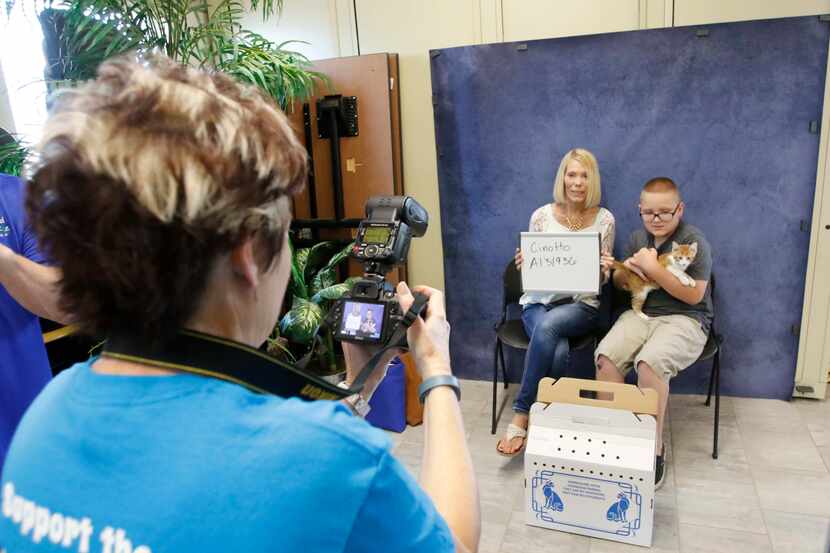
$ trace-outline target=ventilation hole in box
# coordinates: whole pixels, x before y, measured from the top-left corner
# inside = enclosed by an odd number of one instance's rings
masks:
[[[604,452],[602,455],[601,453],[601,457],[604,458],[605,456]]]
[[[639,478],[639,481],[642,482],[645,480],[643,478]]]
[[[558,446],[557,451],[561,451],[561,447],[559,447]]]
[[[616,459],[619,460],[620,458],[620,456],[616,456]]]
[[[584,469],[580,469],[580,473],[584,473]]]
[[[559,437],[562,438],[563,438],[563,436],[561,433]]]
[[[572,450],[572,453],[575,453],[575,450]]]
[[[594,471],[592,470],[588,471],[591,473],[589,474],[594,474]]]
[[[590,456],[590,452],[586,452],[586,455]]]

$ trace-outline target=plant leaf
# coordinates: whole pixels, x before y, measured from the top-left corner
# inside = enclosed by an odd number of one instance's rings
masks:
[[[335,285],[337,280],[335,275],[336,271],[336,267],[326,267],[317,272],[317,273],[312,280],[308,289],[309,296],[313,296],[324,289]]]
[[[21,176],[27,158],[29,153],[29,148],[21,141],[17,141],[10,134],[0,135],[0,173],[16,176]]]
[[[360,278],[358,277],[350,277],[344,282],[327,287],[315,293],[311,300],[313,303],[320,304],[325,301],[333,301],[339,299],[350,290],[354,282]]]
[[[349,244],[331,258],[326,266],[327,269],[334,268],[344,259],[349,255],[355,243],[353,241]]]
[[[327,265],[333,254],[337,252],[339,246],[336,242],[326,241],[314,245],[309,251],[304,268],[304,279],[307,283],[312,281],[315,275],[319,270]]]
[[[317,305],[305,299],[301,298],[295,296],[291,310],[284,316],[280,324],[280,328],[281,334],[293,342],[300,344],[310,344],[314,335],[322,320],[323,316],[322,309]]]

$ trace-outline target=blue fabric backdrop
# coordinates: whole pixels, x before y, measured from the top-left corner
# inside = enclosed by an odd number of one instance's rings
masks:
[[[617,256],[629,233],[640,225],[636,201],[643,182],[656,175],[672,176],[681,187],[687,205],[686,220],[702,228],[713,246],[718,284],[717,321],[726,338],[722,360],[722,392],[730,395],[779,398],[791,397],[798,342],[791,328],[800,323],[809,237],[809,228],[815,183],[819,136],[810,131],[810,121],[820,121],[830,25],[811,17],[706,26],[709,36],[697,37],[697,28],[678,28],[435,50],[431,60],[448,314],[453,327],[452,346],[454,371],[467,378],[491,378],[494,324],[499,319],[501,274],[535,208],[551,200],[553,176],[563,153],[575,146],[591,149],[600,161],[604,204],[617,216]],[[709,371],[695,366],[673,383],[673,391],[702,392]],[[519,378],[521,355],[512,356],[512,378]]]

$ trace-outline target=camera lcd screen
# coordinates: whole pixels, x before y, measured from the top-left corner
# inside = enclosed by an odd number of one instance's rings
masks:
[[[369,244],[385,244],[387,243],[391,233],[390,229],[386,227],[369,227],[364,230],[363,240]]]
[[[359,339],[372,340],[377,340],[381,337],[384,314],[385,305],[376,303],[366,303],[354,301],[346,301],[344,307],[339,333],[342,336],[354,337]]]

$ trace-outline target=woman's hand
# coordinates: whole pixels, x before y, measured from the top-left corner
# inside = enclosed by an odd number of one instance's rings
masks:
[[[603,279],[606,280],[610,277],[610,272],[613,266],[615,260],[613,256],[608,252],[601,252],[600,265],[603,276]]]
[[[523,261],[523,255],[520,249],[516,247],[516,252],[514,258],[515,263],[517,270],[521,270],[521,268]]]
[[[382,348],[378,345],[357,344],[344,341],[342,345],[347,368],[346,383],[350,385],[352,384],[371,357]],[[369,401],[377,387],[386,375],[388,366],[394,357],[402,353],[401,349],[393,348],[382,355],[372,374],[368,377],[360,394],[364,400]]]
[[[450,326],[447,320],[443,293],[438,290],[424,286],[415,287],[413,292],[420,292],[428,297],[425,319],[417,318],[409,328],[407,334],[407,338],[410,350],[414,357],[417,369],[423,379],[442,374],[451,374],[449,347]],[[404,282],[399,282],[397,289],[397,295],[402,311],[406,312],[415,300],[413,294]]]

